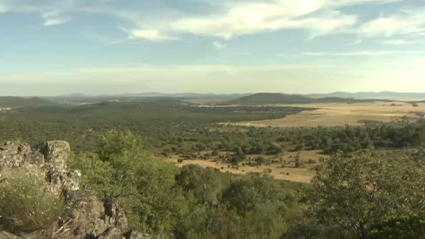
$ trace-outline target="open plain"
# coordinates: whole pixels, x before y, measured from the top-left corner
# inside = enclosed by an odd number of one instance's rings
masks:
[[[323,126],[327,127],[332,126],[342,126],[346,125],[359,126],[364,125],[364,121],[389,122],[411,121],[416,121],[422,117],[416,114],[425,112],[425,104],[419,104],[415,107],[408,103],[394,102],[375,102],[371,103],[362,103],[350,104],[342,103],[320,104],[281,105],[284,106],[305,107],[312,108],[317,108],[317,110],[311,111],[305,111],[295,115],[290,115],[282,119],[264,120],[238,123],[236,125],[266,127],[312,127]]]

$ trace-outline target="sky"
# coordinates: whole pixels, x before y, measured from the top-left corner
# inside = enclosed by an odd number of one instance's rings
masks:
[[[0,95],[58,95],[74,93],[101,94],[152,92],[177,93],[187,92],[208,93],[244,93],[251,92],[313,93],[375,91],[425,92],[425,0],[419,0],[81,0],[0,0]]]

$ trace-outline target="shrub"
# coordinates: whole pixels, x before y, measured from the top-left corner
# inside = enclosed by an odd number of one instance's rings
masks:
[[[0,206],[1,224],[13,233],[30,232],[35,231],[40,229],[44,229],[49,227],[62,216],[65,208],[62,200],[57,198],[51,193],[46,190],[43,179],[31,174],[25,170],[19,169],[15,169],[8,173],[3,181],[0,185]]]

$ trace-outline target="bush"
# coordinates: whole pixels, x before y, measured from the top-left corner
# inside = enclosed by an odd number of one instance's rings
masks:
[[[13,170],[7,174],[4,180],[0,185],[0,211],[1,219],[0,223],[12,232],[16,233],[27,232],[32,232],[41,229],[45,229],[49,227],[62,216],[65,208],[62,200],[57,198],[51,193],[46,190],[43,179],[35,176],[24,170],[21,169],[17,170]]]

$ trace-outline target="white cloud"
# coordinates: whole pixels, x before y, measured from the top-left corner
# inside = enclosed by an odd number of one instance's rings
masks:
[[[372,36],[382,34],[389,34],[405,28],[405,24],[398,23],[403,17],[393,16],[376,20],[362,26],[360,30],[354,28],[358,22],[355,14],[349,15],[339,12],[340,8],[349,6],[375,3],[379,4],[393,2],[399,0],[262,0],[250,1],[228,0],[201,0],[207,5],[213,6],[214,11],[196,15],[184,13],[163,4],[157,9],[136,9],[126,8],[124,3],[119,9],[107,4],[110,0],[97,0],[87,5],[88,0],[70,0],[62,1],[46,0],[39,4],[17,4],[17,1],[0,0],[0,11],[28,12],[40,14],[45,20],[44,25],[49,26],[62,24],[68,21],[78,12],[114,15],[120,19],[126,28],[131,30],[126,31],[129,39],[143,39],[153,41],[161,41],[176,40],[184,34],[188,34],[220,38],[229,40],[238,36],[291,29],[297,29],[306,31],[310,38],[341,32],[361,32],[365,35]],[[414,23],[410,30],[404,30],[411,32],[413,28],[421,24],[421,16],[418,14],[408,19],[410,23]],[[382,30],[383,26],[390,29]],[[393,24],[388,27],[386,23]],[[7,5],[1,5],[5,1]]]
[[[331,34],[337,32],[347,32],[347,29],[352,28],[357,22],[357,16],[344,14],[337,10],[341,7],[370,3],[386,3],[395,1],[393,0],[299,0],[295,1],[281,0],[265,1],[267,0],[251,1],[204,1],[221,10],[196,16],[190,15],[180,15],[169,18],[157,19],[149,21],[142,20],[136,15],[128,13],[124,14],[120,13],[115,15],[133,23],[137,28],[137,30],[145,31],[154,29],[165,34],[191,34],[201,36],[215,37],[229,40],[238,36],[290,29],[299,29],[307,31],[311,38],[318,36]]]
[[[338,11],[326,11],[316,16],[306,17],[304,16],[326,7],[325,1],[315,0],[299,0],[297,1],[280,1],[274,4],[268,3],[255,3],[232,5],[222,14],[203,17],[180,19],[171,24],[172,30],[183,32],[188,32],[195,35],[211,36],[229,39],[242,35],[253,34],[269,31],[275,31],[285,29],[304,29],[308,31],[313,35],[325,35],[330,33],[355,24],[357,20],[355,16],[345,15]]]
[[[398,35],[404,35],[421,33],[425,33],[425,9],[420,9],[418,10],[400,11],[399,13],[389,16],[379,18],[366,23],[361,26],[358,33],[368,37],[373,37],[386,36],[386,37]]]
[[[386,41],[383,41],[384,44],[389,45],[408,45],[413,43],[413,42],[401,40],[390,40]]]
[[[216,49],[221,50],[227,48],[227,45],[219,42],[214,41],[216,42],[213,42],[213,45]]]
[[[358,51],[354,52],[340,52],[336,53],[328,52],[310,52],[302,53],[303,56],[310,56],[314,57],[321,56],[329,56],[333,57],[346,56],[348,57],[353,56],[378,56],[399,55],[421,55],[425,54],[425,51]]]
[[[176,40],[180,40],[177,38],[168,36],[161,33],[160,31],[156,30],[152,29],[154,30],[130,30],[128,31],[129,37],[129,39],[143,39],[151,41],[156,41],[160,42],[163,41]]]
[[[42,17],[45,19],[44,26],[48,26],[59,25],[68,22],[70,19],[69,15],[67,13],[60,11],[56,10],[54,11],[53,11],[42,13]]]
[[[0,0],[0,13],[12,13],[35,14],[40,15],[44,20],[43,26],[48,26],[59,25],[68,22],[71,18],[71,12],[76,11],[75,6],[79,0],[53,1],[45,1],[41,2],[33,1],[34,2],[28,1],[26,4],[16,0]]]

